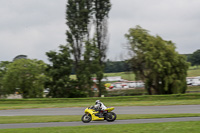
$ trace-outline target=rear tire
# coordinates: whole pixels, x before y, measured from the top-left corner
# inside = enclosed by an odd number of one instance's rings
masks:
[[[85,123],[89,123],[90,122],[92,118],[90,114],[84,114],[81,119],[83,123],[84,122]]]
[[[112,122],[115,121],[116,117],[117,117],[115,113],[114,112],[110,112],[108,113],[107,113],[106,117],[105,117],[108,122]]]

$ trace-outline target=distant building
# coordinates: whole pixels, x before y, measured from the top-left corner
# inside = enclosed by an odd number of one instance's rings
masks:
[[[104,81],[122,81],[124,79],[121,79],[121,76],[115,76],[111,77],[105,77],[101,80]],[[93,82],[97,82],[97,81],[96,77],[94,77],[92,78]]]
[[[20,59],[27,59],[27,55],[20,55],[16,56],[13,60],[14,61]]]
[[[125,88],[123,89],[132,88],[144,88],[144,82],[142,81],[124,81],[122,82],[116,82],[111,84],[112,87],[113,85],[112,89],[122,89]]]
[[[199,86],[200,84],[200,76],[196,77],[188,77],[186,78],[187,84],[188,85]]]

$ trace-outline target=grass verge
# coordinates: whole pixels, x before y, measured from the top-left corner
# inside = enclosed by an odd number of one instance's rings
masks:
[[[95,104],[93,103],[98,99],[105,103],[105,105],[110,106],[151,106],[172,105],[198,105],[200,102],[200,94],[177,94],[175,95],[156,95],[130,96],[109,97],[105,97],[99,98],[100,97],[86,98],[45,98],[25,99],[0,99],[0,110],[11,109],[16,109],[35,108],[48,108],[69,107],[87,107]]]
[[[4,124],[19,123],[37,123],[54,122],[66,122],[81,121],[81,117],[83,116],[77,115],[63,115],[59,116],[0,116],[0,124]],[[143,119],[160,118],[166,118],[183,117],[200,117],[200,114],[118,114],[117,116],[117,120],[135,119]]]
[[[172,122],[160,123],[156,123],[136,124],[126,124],[110,125],[86,126],[66,127],[56,127],[38,128],[34,128],[14,129],[0,129],[0,132],[3,133],[65,133],[63,132],[70,133],[77,133],[81,132],[94,133],[108,133],[112,132],[117,133],[125,133],[123,132],[130,133],[175,133],[199,133],[200,129],[200,121],[193,121],[189,122]]]

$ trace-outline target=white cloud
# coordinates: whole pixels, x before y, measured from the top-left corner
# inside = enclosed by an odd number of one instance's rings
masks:
[[[112,0],[113,5],[110,16],[110,22],[111,42],[110,47],[114,47],[118,42],[122,44],[122,40],[126,43],[126,39],[124,38],[124,34],[127,33],[129,28],[134,28],[137,24],[144,28],[150,31],[151,34],[156,35],[156,34],[160,35],[163,39],[167,40],[171,40],[176,43],[177,49],[179,53],[191,53],[200,48],[199,42],[200,36],[200,30],[198,26],[200,22],[200,11],[199,4],[200,6],[200,1],[196,0],[192,1],[186,0],[161,0],[163,1],[157,0],[153,0],[149,1],[145,0],[129,0],[119,1]],[[121,49],[114,50],[118,53],[120,53]],[[122,52],[125,53],[127,52]]]
[[[0,47],[1,45],[0,54],[0,60],[12,60],[16,55],[21,54],[25,54],[29,56],[27,57],[40,59],[44,60],[48,60],[44,53],[57,48],[59,44],[65,44],[65,40],[66,38],[65,33],[66,29],[65,20],[65,6],[66,0],[59,1],[61,2],[56,2],[52,0],[42,0],[44,1],[36,0],[18,0],[17,2],[13,0],[7,0],[9,1],[0,2],[1,8],[0,7],[1,12],[0,31]]]
[[[200,38],[200,31],[199,27],[200,19],[200,0],[150,0],[152,1],[144,0],[111,0],[112,8],[110,12],[109,25],[109,29],[110,41],[108,53],[108,58],[115,60],[126,58],[127,52],[124,47],[126,40],[123,34],[127,33],[129,28],[132,28],[138,25],[150,31],[150,33],[154,35],[159,34],[164,40],[172,40],[176,45],[179,53],[191,53],[200,48],[199,42]],[[57,49],[60,44],[66,44],[66,37],[65,32],[67,28],[65,24],[65,9],[67,0],[17,0],[2,0],[0,3],[0,14],[1,18],[0,25],[0,61],[7,60],[12,60],[17,54],[26,54],[30,58],[34,58],[41,59],[46,61],[47,59],[45,52]]]

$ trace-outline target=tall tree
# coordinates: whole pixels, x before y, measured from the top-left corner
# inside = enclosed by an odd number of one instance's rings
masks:
[[[78,86],[79,90],[85,91],[85,86],[84,88],[85,83],[84,74],[84,66],[83,57],[85,45],[86,40],[87,41],[89,41],[89,38],[91,18],[93,0],[68,0],[66,14],[66,18],[67,22],[66,23],[68,27],[68,29],[66,33],[67,37],[67,41],[70,46],[70,49],[73,56],[74,61],[75,71],[77,79]]]
[[[79,85],[78,85],[81,90],[84,90],[85,86],[85,85],[89,83],[91,79],[92,78],[87,75],[91,75],[93,71],[87,69],[92,69],[92,68],[88,66],[93,66],[96,68],[94,73],[95,73],[99,82],[98,81],[99,89],[99,95],[101,95],[102,89],[102,85],[101,81],[103,77],[104,63],[108,41],[107,34],[107,21],[109,10],[110,12],[111,5],[109,0],[68,0],[66,15],[67,23],[69,29],[68,29],[66,34],[67,36],[67,41],[70,45],[70,49],[72,53],[73,57],[75,61],[75,71]],[[91,43],[90,36],[90,29],[92,24],[92,20],[93,20],[95,27],[95,35],[93,40]],[[93,56],[87,52],[94,48],[92,44],[96,44],[96,48],[98,48],[94,51],[96,52],[95,57],[97,58],[90,57],[88,56]],[[93,65],[88,65],[88,63],[93,63]],[[87,82],[84,77],[89,77],[87,78]],[[95,39],[96,43],[93,43]],[[87,73],[90,72],[90,74]]]
[[[135,26],[137,27],[129,29],[129,33],[125,35],[128,40],[128,44],[130,45],[130,50],[132,51],[133,55],[132,59],[130,60],[132,64],[132,68],[135,73],[137,78],[140,79],[144,80],[145,84],[145,88],[146,88],[149,94],[152,94],[152,88],[156,94],[165,94],[180,93],[184,93],[187,87],[186,84],[186,77],[187,73],[188,65],[184,56],[180,55],[175,51],[175,47],[173,43],[171,41],[167,41],[163,40],[160,36],[153,36],[149,34],[147,30],[144,29],[139,26]]]
[[[7,71],[4,77],[3,78],[3,87],[6,93],[8,94],[12,94],[16,92],[19,92],[21,95],[22,93],[23,98],[44,97],[43,96],[44,84],[45,78],[46,78],[44,74],[46,66],[46,65],[43,61],[39,60],[23,59],[18,59],[11,63],[7,66]]]
[[[83,68],[85,68],[81,70],[83,70],[84,77],[83,78],[85,82],[85,87],[88,88],[89,96],[93,96],[93,91],[92,93],[91,87],[94,83],[93,84],[92,78],[97,70],[98,61],[97,58],[98,57],[97,52],[98,50],[96,46],[96,41],[94,40],[90,40],[92,41],[87,41],[85,47],[85,51],[83,57],[84,55],[84,59]]]
[[[101,80],[103,79],[104,68],[106,56],[106,52],[108,44],[107,24],[108,15],[111,8],[111,5],[110,0],[94,0],[94,5],[93,9],[94,15],[95,30],[95,36],[97,43],[98,53],[98,58],[97,56],[98,61],[98,65],[96,66],[97,70],[96,74],[98,82],[99,96],[103,95],[102,94],[102,92],[105,88],[102,84]]]

